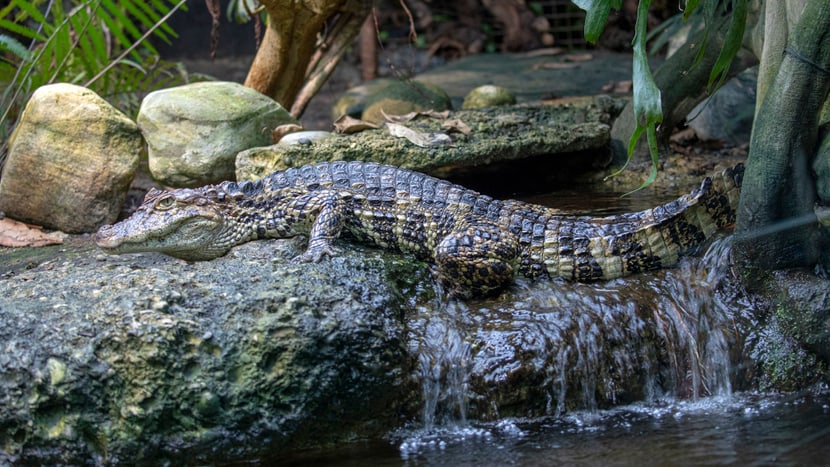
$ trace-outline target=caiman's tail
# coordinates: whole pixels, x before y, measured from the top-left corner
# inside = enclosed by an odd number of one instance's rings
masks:
[[[651,270],[676,264],[680,256],[693,253],[717,231],[730,228],[734,225],[744,170],[742,163],[711,178],[707,178],[692,192],[666,204],[645,211],[604,218],[581,219],[570,226],[572,232],[582,231],[582,235],[574,235],[569,239],[573,248],[562,248],[565,239],[561,234],[555,238],[548,238],[545,247],[546,253],[557,251],[558,255],[546,255],[546,265],[549,273],[578,281],[589,281],[615,278],[647,270]]]

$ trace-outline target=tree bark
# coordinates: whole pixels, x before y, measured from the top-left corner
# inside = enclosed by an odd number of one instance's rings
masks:
[[[274,99],[286,108],[291,108],[294,101],[309,73],[309,64],[318,47],[318,37],[328,23],[338,14],[349,15],[362,15],[361,20],[371,9],[371,0],[262,0],[261,4],[265,7],[268,17],[267,25],[262,44],[257,52],[244,84]],[[337,28],[344,33],[354,34],[346,41],[353,39],[359,29]]]
[[[377,34],[375,26],[375,18],[370,15],[365,19],[363,24],[359,33],[359,43],[361,66],[361,76],[363,81],[370,81],[377,78],[378,69],[377,46]]]
[[[797,26],[791,30],[777,74],[769,86],[759,107],[753,129],[737,220],[736,260],[747,269],[746,278],[756,272],[770,269],[814,265],[820,253],[821,242],[815,215],[816,185],[810,173],[810,166],[816,150],[820,112],[830,89],[830,3],[825,0],[809,0]]]

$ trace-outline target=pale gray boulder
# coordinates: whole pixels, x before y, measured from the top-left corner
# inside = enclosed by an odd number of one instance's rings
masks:
[[[137,120],[148,145],[149,168],[153,178],[166,185],[176,187],[192,187],[234,179],[236,153],[250,148],[272,144],[271,130],[280,125],[298,122],[279,103],[251,89],[233,82],[201,82],[153,92],[144,99]]]

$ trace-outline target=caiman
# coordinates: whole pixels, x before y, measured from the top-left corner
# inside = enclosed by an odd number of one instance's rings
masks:
[[[343,233],[358,241],[410,254],[436,265],[438,280],[451,295],[464,297],[493,295],[512,283],[516,273],[532,279],[559,277],[582,282],[611,279],[675,264],[680,256],[693,252],[715,232],[733,225],[743,173],[741,164],[705,181],[690,193],[652,209],[607,217],[569,216],[551,208],[514,200],[500,200],[424,174],[391,166],[362,162],[329,162],[276,172],[259,181],[227,182],[194,189],[150,190],[138,210],[130,217],[114,225],[101,227],[95,237],[97,245],[107,253],[158,252],[185,260],[208,260],[222,256],[236,245],[257,239],[308,236],[308,248],[295,259],[305,263],[338,253],[333,244]]]

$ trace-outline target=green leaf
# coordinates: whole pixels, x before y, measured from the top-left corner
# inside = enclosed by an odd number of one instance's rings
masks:
[[[65,58],[69,56],[73,45],[72,40],[70,24],[68,20],[58,28],[50,39],[55,44],[54,51],[53,66],[56,67],[52,70],[53,74],[53,77],[59,74],[61,67],[65,61]],[[49,81],[54,83],[54,78]]]
[[[108,13],[112,15],[112,18],[107,17],[104,21],[116,36],[121,46],[125,48],[129,47],[135,42],[140,40],[143,34],[131,20],[127,16],[122,9],[111,0],[101,0],[101,5]],[[159,54],[149,42],[144,42],[144,46],[151,54]],[[126,31],[132,39],[128,39],[123,31]],[[137,53],[133,55],[136,59],[140,58]]]
[[[572,0],[575,5],[585,11],[586,15],[584,27],[584,37],[591,43],[596,43],[604,29],[609,15],[612,8],[618,10],[620,9],[622,0]]]
[[[733,7],[730,24],[726,34],[724,45],[720,52],[716,61],[710,73],[708,85],[710,92],[721,85],[728,75],[729,69],[734,58],[741,47],[746,26],[747,8],[747,0],[732,0]],[[718,83],[713,87],[716,82]]]
[[[94,51],[93,55],[98,61],[103,63],[109,59],[109,54],[107,46],[107,39],[102,28],[95,26],[94,32],[90,32],[87,36]]]
[[[46,37],[38,33],[38,32],[23,25],[20,25],[11,21],[4,19],[0,19],[0,28],[6,29],[6,30],[24,37],[37,40],[38,41],[45,41]]]
[[[637,143],[643,132],[647,132],[649,150],[652,160],[652,171],[655,172],[638,190],[650,184],[656,176],[656,171],[658,164],[658,150],[656,136],[656,126],[663,121],[661,94],[654,80],[649,67],[646,48],[648,9],[652,0],[641,0],[638,7],[633,44],[633,106],[637,126],[629,142],[627,160],[626,165],[630,161]]]
[[[638,9],[638,15],[633,43],[633,87],[635,116],[638,123],[651,121],[662,122],[661,94],[650,71],[646,48],[646,28],[648,9],[651,0],[641,0]]]
[[[121,47],[128,48],[133,42],[125,35],[118,22],[102,9],[97,12],[98,17],[102,21],[117,44]]]
[[[11,2],[10,6],[14,6],[18,7],[22,11],[26,13],[34,22],[39,23],[43,23],[47,21],[42,14],[33,2],[27,1],[15,0]]]
[[[22,44],[14,38],[6,35],[0,34],[0,51],[6,50],[12,53],[23,61],[27,61],[31,59],[31,54],[27,48],[27,47]]]
[[[137,2],[138,7],[142,9],[153,22],[154,24],[158,24],[161,20],[162,16],[159,12],[164,12],[163,14],[177,6],[172,4],[170,8],[162,5],[162,8],[154,8],[147,2]],[[158,37],[170,45],[171,42],[170,38],[177,38],[178,36],[176,32],[165,22],[161,22],[154,34]]]
[[[73,31],[77,38],[77,47],[82,53],[76,53],[88,77],[94,75],[101,63],[105,63],[108,58],[105,50],[101,51],[95,47],[95,41],[99,42],[103,40],[103,32],[98,28],[92,25],[92,19],[89,15],[87,9],[79,9],[70,16],[70,21],[72,25]]]

